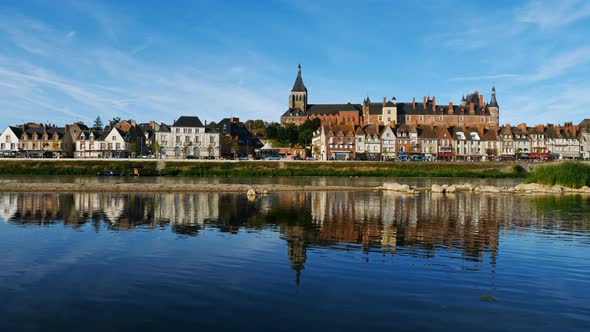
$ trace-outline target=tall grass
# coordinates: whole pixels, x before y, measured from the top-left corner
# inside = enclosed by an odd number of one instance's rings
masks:
[[[528,174],[527,182],[532,183],[537,183],[549,185],[551,186],[555,184],[571,188],[579,188],[585,186],[590,186],[590,165],[579,162],[565,162],[557,164],[545,165],[535,167],[533,171]]]

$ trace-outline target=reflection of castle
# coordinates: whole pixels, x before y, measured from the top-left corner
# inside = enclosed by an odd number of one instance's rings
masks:
[[[359,250],[425,257],[457,253],[458,257],[478,263],[488,259],[494,264],[498,245],[500,228],[529,227],[590,232],[590,215],[577,216],[575,221],[564,219],[560,212],[568,209],[562,205],[575,203],[577,207],[588,207],[590,202],[572,197],[528,197],[503,195],[447,194],[424,193],[417,196],[408,196],[387,192],[285,192],[270,195],[249,202],[245,194],[193,193],[165,193],[143,194],[101,193],[0,193],[0,217],[6,222],[34,225],[42,225],[60,222],[77,228],[91,221],[96,227],[103,225],[113,230],[141,227],[153,228],[170,225],[172,231],[181,234],[195,234],[206,225],[222,232],[237,233],[241,230],[275,226],[286,245],[291,268],[296,271],[296,279],[298,283],[308,260],[308,246],[328,246],[335,251],[352,247],[339,245],[343,243],[358,245]]]

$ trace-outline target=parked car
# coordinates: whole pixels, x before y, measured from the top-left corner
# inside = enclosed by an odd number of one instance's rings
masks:
[[[281,157],[279,156],[270,156],[265,159],[267,160],[281,160]]]
[[[196,156],[192,155],[188,155],[184,158],[187,159],[200,159]]]
[[[97,173],[97,175],[102,176],[114,176],[118,175],[117,173],[111,170],[104,170],[106,171],[101,171]]]
[[[313,161],[317,159],[313,157],[307,157],[306,160]]]
[[[245,160],[249,160],[250,159],[246,156],[240,156],[242,157],[238,157],[237,160],[241,160],[241,161]]]

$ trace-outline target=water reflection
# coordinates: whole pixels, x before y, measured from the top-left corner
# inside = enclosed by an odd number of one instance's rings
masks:
[[[246,230],[272,227],[277,229],[286,243],[291,266],[296,272],[298,281],[306,263],[307,249],[317,247],[327,247],[337,250],[379,251],[386,255],[405,255],[427,258],[442,254],[480,264],[488,259],[491,265],[495,264],[501,230],[519,231],[523,230],[541,232],[562,231],[564,240],[571,240],[577,233],[590,231],[589,201],[587,197],[530,197],[499,195],[481,195],[465,194],[447,195],[426,193],[419,196],[406,196],[385,192],[297,192],[274,194],[251,202],[242,194],[198,193],[164,193],[142,194],[98,193],[0,193],[0,218],[7,222],[25,226],[62,224],[78,229],[90,223],[97,232],[104,228],[113,231],[140,229],[162,229],[168,227],[175,233],[194,236],[206,227],[212,227],[222,232],[233,234]]]

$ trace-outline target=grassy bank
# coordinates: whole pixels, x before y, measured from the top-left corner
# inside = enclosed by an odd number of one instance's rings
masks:
[[[108,170],[112,170],[118,174],[132,174],[134,168],[138,168],[141,174],[148,175],[158,175],[156,168],[156,161],[151,162],[127,160],[119,161],[97,160],[40,160],[0,160],[0,174],[5,175],[67,175],[94,176],[99,172]]]
[[[508,163],[461,163],[389,162],[273,162],[266,161],[254,162],[192,162],[166,161],[162,169],[158,170],[156,161],[136,160],[113,161],[105,160],[54,160],[50,161],[38,160],[1,160],[0,165],[0,174],[12,175],[80,175],[95,176],[99,171],[111,170],[121,174],[131,174],[134,168],[138,168],[141,176],[157,176],[224,177],[292,176],[330,176],[411,177],[450,177],[481,178],[499,178],[524,177],[520,168]]]
[[[542,165],[537,167],[527,175],[527,182],[532,183],[537,183],[549,185],[560,185],[562,186],[576,189],[585,186],[590,186],[590,165],[586,163],[576,162],[562,162],[562,163]]]

